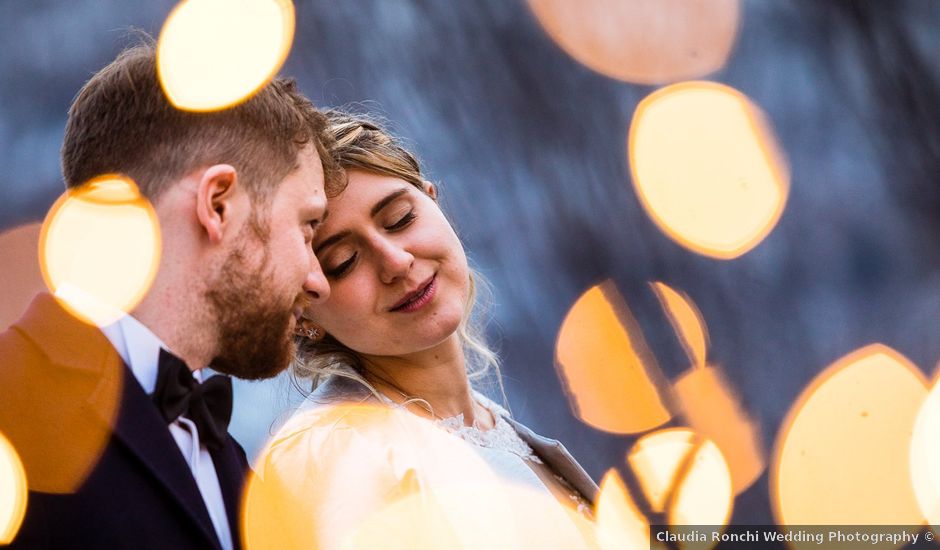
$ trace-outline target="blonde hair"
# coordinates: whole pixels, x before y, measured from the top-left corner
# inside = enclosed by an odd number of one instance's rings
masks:
[[[328,123],[327,132],[331,138],[331,152],[334,163],[340,171],[355,169],[395,177],[407,182],[426,193],[418,159],[400,144],[398,140],[376,121],[367,117],[334,110],[326,113]],[[465,355],[467,375],[472,383],[480,383],[493,375],[504,402],[505,396],[500,374],[498,357],[485,340],[486,309],[492,298],[489,287],[482,275],[470,268],[470,289],[462,320],[457,331]],[[336,376],[351,379],[363,385],[378,398],[380,392],[365,378],[366,364],[358,353],[344,345],[328,334],[320,342],[303,337],[297,337],[298,353],[291,370],[296,387],[304,391],[298,380],[311,379],[311,390],[330,377]]]

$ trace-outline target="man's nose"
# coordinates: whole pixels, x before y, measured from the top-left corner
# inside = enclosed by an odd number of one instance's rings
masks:
[[[311,263],[303,287],[312,303],[320,303],[326,300],[330,294],[330,287],[328,282],[316,257],[311,255]]]

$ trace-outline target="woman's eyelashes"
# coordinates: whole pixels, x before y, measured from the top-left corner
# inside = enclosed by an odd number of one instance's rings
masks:
[[[340,277],[345,274],[350,270],[354,263],[358,254],[354,252],[349,258],[335,267],[326,269],[325,272],[327,276],[334,278]]]
[[[396,221],[390,225],[384,227],[389,231],[396,231],[404,228],[411,224],[415,220],[416,216],[413,210],[409,210]]]

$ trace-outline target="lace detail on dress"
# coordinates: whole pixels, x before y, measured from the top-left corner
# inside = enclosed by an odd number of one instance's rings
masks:
[[[512,427],[505,420],[500,414],[491,410],[495,419],[495,426],[488,430],[483,430],[475,426],[465,426],[464,417],[462,413],[456,416],[438,420],[436,424],[452,434],[478,447],[490,448],[509,452],[525,460],[540,464],[542,464],[541,460],[534,452],[528,444],[523,441]]]

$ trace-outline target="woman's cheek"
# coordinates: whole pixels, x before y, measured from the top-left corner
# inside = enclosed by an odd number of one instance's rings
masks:
[[[343,318],[361,318],[366,317],[371,314],[373,308],[369,305],[374,303],[376,291],[369,283],[368,278],[363,276],[359,273],[353,273],[348,277],[341,281],[341,287],[337,284],[337,290],[339,290],[341,299],[337,304],[337,308]]]

